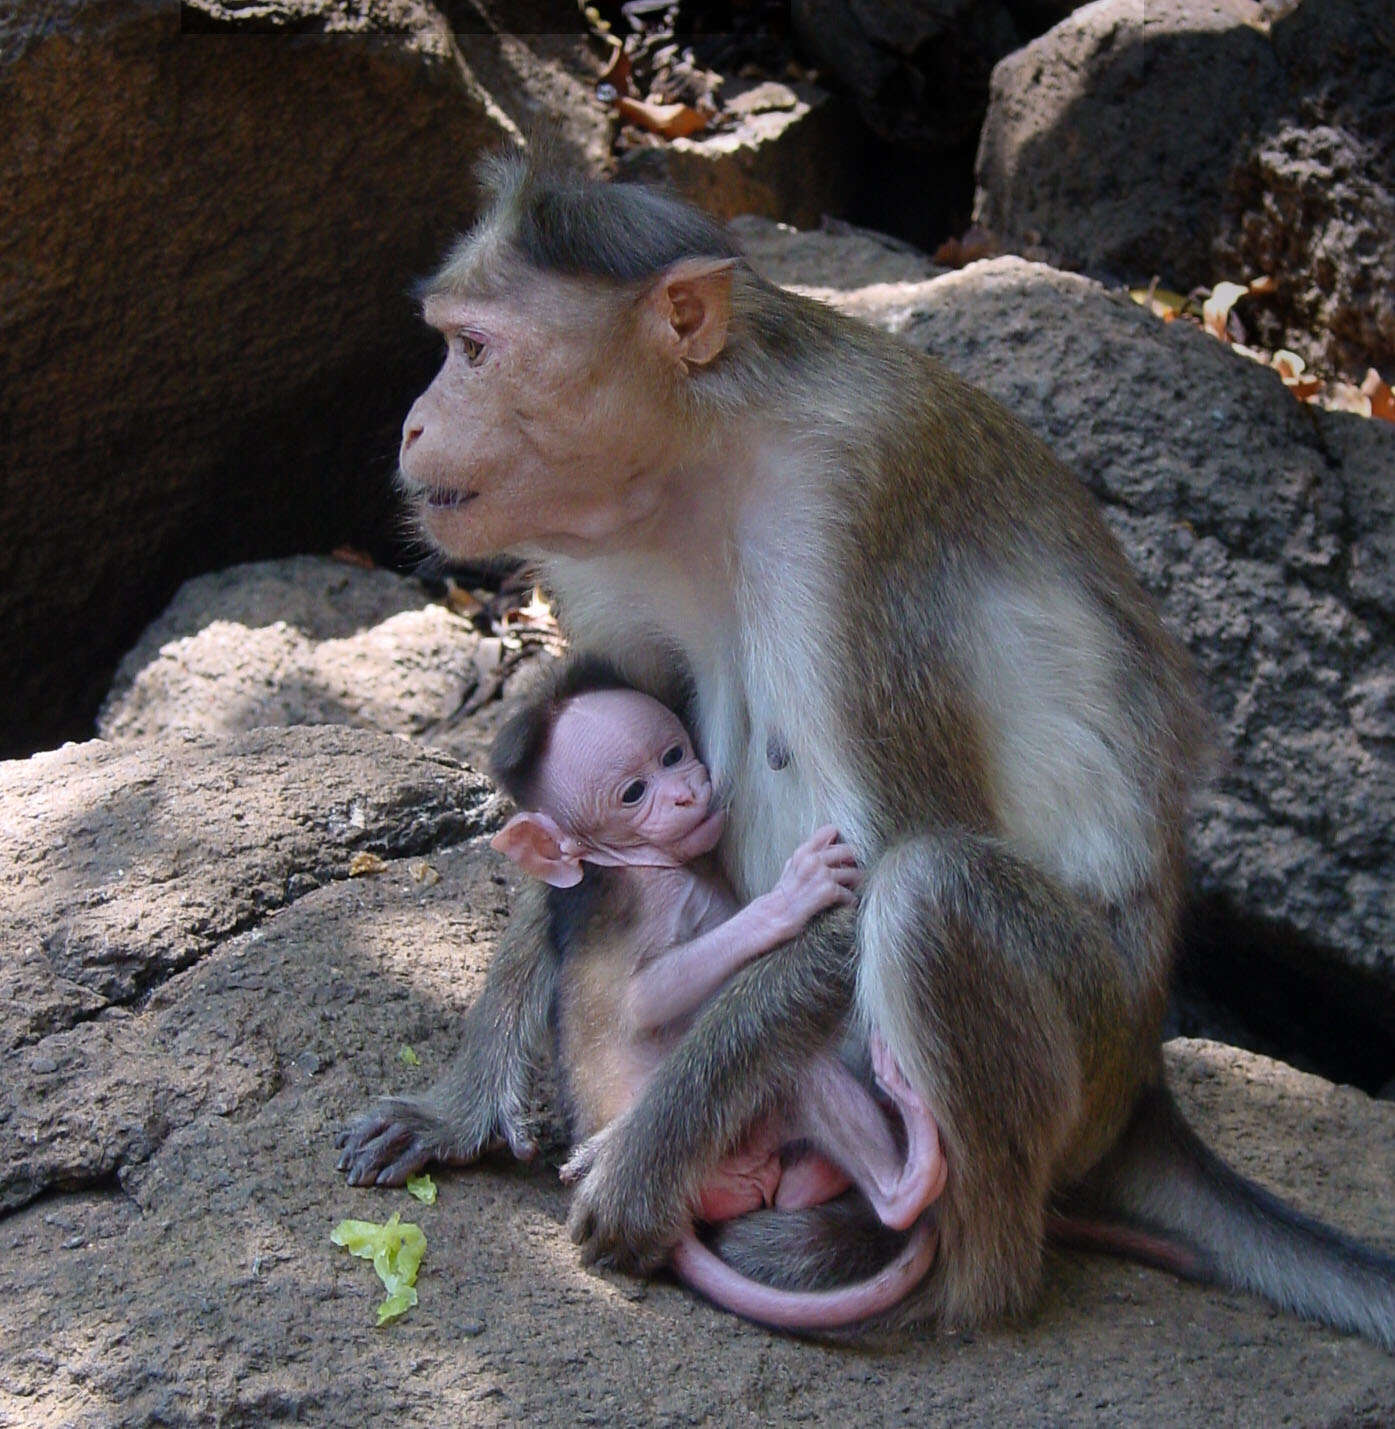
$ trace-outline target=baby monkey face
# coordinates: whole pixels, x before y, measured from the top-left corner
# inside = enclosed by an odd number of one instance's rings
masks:
[[[695,754],[689,734],[670,709],[647,696],[627,689],[588,692],[569,701],[556,719],[548,746],[545,774],[547,801],[560,811],[560,822],[591,843],[617,849],[654,847],[683,861],[713,849],[720,836],[725,816],[712,808],[712,784],[707,770]]]

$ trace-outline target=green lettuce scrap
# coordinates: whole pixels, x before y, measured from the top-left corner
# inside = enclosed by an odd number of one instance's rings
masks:
[[[331,1241],[349,1250],[354,1256],[372,1260],[375,1270],[389,1293],[387,1299],[378,1307],[377,1323],[381,1325],[398,1317],[419,1301],[414,1285],[426,1245],[425,1235],[418,1225],[401,1222],[399,1214],[394,1212],[385,1224],[348,1219],[341,1221],[331,1234]]]
[[[420,1059],[411,1046],[404,1044],[399,1047],[397,1055],[399,1061],[406,1065],[415,1067],[420,1065]]]
[[[428,1205],[435,1204],[437,1197],[437,1188],[431,1176],[425,1173],[408,1177],[405,1184],[408,1192],[419,1201]]]

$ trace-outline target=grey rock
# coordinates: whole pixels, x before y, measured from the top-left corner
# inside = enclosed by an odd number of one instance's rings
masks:
[[[98,731],[106,740],[121,741],[180,730],[223,735],[258,728],[330,723],[372,729],[413,739],[483,769],[491,738],[506,710],[500,698],[537,652],[535,647],[507,653],[498,637],[479,638],[471,624],[432,599],[418,582],[381,569],[365,570],[330,558],[305,556],[235,567],[188,581],[123,659],[99,717]],[[301,890],[314,875],[298,869],[290,887]]]
[[[823,215],[843,211],[856,187],[862,144],[840,101],[815,85],[733,81],[722,90],[728,123],[711,133],[634,147],[623,154],[618,168],[625,179],[667,185],[723,220],[751,213],[802,227],[817,227]]]
[[[1179,290],[1266,274],[1278,283],[1272,297],[1243,299],[1236,312],[1253,338],[1357,376],[1395,359],[1395,56],[1385,35],[1390,10],[1384,0],[1183,0],[1103,0],[1085,7],[998,65],[979,148],[976,219],[1015,247],[1069,266],[1145,282],[1155,274]]]

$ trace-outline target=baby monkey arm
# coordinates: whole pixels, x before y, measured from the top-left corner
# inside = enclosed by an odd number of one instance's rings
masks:
[[[798,934],[813,916],[827,908],[851,902],[862,877],[852,850],[841,842],[832,825],[817,829],[790,857],[774,889],[758,897],[715,928],[665,952],[642,966],[629,981],[624,998],[624,1012],[632,1027],[641,1032],[653,1031],[695,1011],[740,968]]]

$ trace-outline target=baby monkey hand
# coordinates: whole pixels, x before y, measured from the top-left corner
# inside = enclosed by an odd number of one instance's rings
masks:
[[[796,936],[815,915],[833,906],[853,902],[863,877],[852,849],[842,841],[837,830],[829,824],[818,829],[791,855],[774,889],[761,900],[783,939]]]

